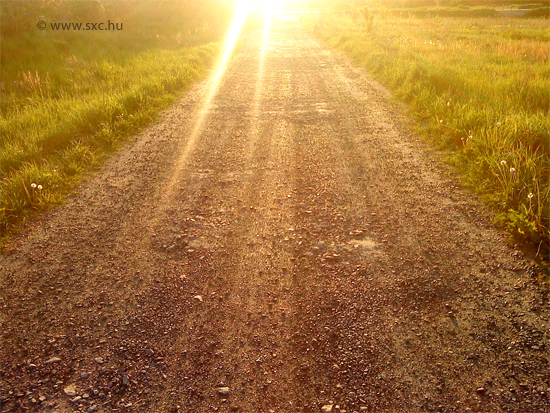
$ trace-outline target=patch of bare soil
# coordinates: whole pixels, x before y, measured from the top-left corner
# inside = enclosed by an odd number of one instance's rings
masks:
[[[199,86],[121,151],[59,208],[28,227],[1,258],[1,410],[8,412],[416,412],[549,412],[548,292],[538,281],[541,270],[529,259],[528,252],[511,246],[506,235],[493,227],[483,206],[457,184],[439,159],[406,130],[407,120],[388,100],[389,94],[366,75],[312,40],[295,22],[277,22],[267,43],[260,33],[250,33],[237,48],[217,91],[211,81]]]

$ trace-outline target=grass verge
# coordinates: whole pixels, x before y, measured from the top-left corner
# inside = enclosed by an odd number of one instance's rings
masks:
[[[204,73],[219,50],[219,44],[213,43],[207,45],[174,49],[157,49],[90,61],[71,55],[65,60],[63,82],[54,86],[48,74],[42,75],[38,72],[20,72],[15,87],[24,90],[24,99],[16,92],[3,94],[3,115],[0,122],[1,144],[0,169],[2,173],[0,184],[0,214],[2,237],[8,235],[32,214],[57,203],[79,182],[85,172],[99,165],[104,158],[121,144],[125,138],[150,122],[161,109],[166,107]]]
[[[53,1],[5,0],[0,3],[2,22],[0,26],[2,72],[0,102],[1,117],[0,122],[0,231],[2,243],[32,215],[61,201],[87,171],[97,166],[130,135],[152,121],[158,112],[169,105],[195,81],[206,74],[206,70],[219,54],[221,43],[233,16],[235,1],[219,0],[215,2],[167,0],[59,0]]]
[[[169,105],[206,71],[220,51],[221,43],[233,15],[235,1],[221,0],[215,2],[167,0],[160,1],[146,0],[62,0],[38,2],[34,0],[5,0],[0,3],[2,22],[0,26],[2,72],[0,102],[1,117],[0,122],[0,231],[2,243],[32,215],[61,201],[87,171],[97,166],[130,135],[152,121],[158,112]]]
[[[520,239],[533,243],[541,249],[543,255],[548,256],[550,188],[549,140],[550,68],[550,28],[546,19],[480,18],[437,18],[400,17],[389,12],[367,15],[326,14],[306,21],[306,25],[325,43],[344,52],[393,90],[397,98],[408,102],[420,130],[436,146],[447,151],[450,160],[459,170],[465,183],[480,193],[487,202],[496,207],[495,218]]]

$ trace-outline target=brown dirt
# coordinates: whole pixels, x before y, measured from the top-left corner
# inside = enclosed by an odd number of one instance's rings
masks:
[[[238,46],[209,108],[200,108],[213,83],[199,85],[81,186],[66,204],[28,226],[0,259],[2,296],[1,381],[2,411],[105,412],[320,412],[323,405],[333,405],[332,412],[549,412],[548,289],[538,282],[541,271],[528,257],[529,252],[512,247],[506,234],[491,225],[488,213],[472,194],[460,187],[439,158],[407,130],[407,120],[385,90],[364,73],[311,39],[295,22],[277,22],[262,53],[261,33],[249,33]],[[220,395],[217,387],[229,387],[229,395]]]

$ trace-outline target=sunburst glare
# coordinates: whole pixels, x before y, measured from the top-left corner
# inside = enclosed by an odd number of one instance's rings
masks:
[[[199,111],[192,131],[176,163],[173,175],[164,194],[163,203],[167,202],[172,196],[177,181],[189,155],[193,149],[197,139],[203,131],[206,119],[211,110],[213,98],[217,95],[220,85],[235,46],[238,40],[243,26],[249,13],[261,5],[262,13],[264,17],[264,27],[263,40],[267,39],[272,14],[276,3],[282,3],[275,1],[267,1],[259,2],[251,0],[239,0],[237,3],[234,16],[224,43],[223,51],[219,61],[216,67],[214,76],[210,79],[206,87],[207,93]],[[264,49],[263,53],[265,53],[265,44]]]

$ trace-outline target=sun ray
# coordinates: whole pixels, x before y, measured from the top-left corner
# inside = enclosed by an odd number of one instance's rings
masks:
[[[228,63],[232,55],[235,46],[238,40],[243,26],[250,9],[250,0],[239,0],[237,4],[234,16],[224,43],[222,55],[216,66],[214,76],[211,77],[206,86],[207,93],[199,110],[191,133],[175,164],[174,171],[171,179],[166,188],[161,204],[165,204],[172,198],[176,183],[186,162],[196,143],[197,139],[203,131],[206,120],[211,111],[213,99],[217,94]]]
[[[253,152],[253,148],[259,137],[260,132],[259,132],[261,108],[262,93],[265,93],[265,64],[267,49],[270,39],[270,34],[272,18],[271,13],[264,14],[262,35],[260,45],[260,52],[258,62],[258,67],[257,71],[252,110],[251,135],[250,139],[248,141],[247,162],[249,162]]]

